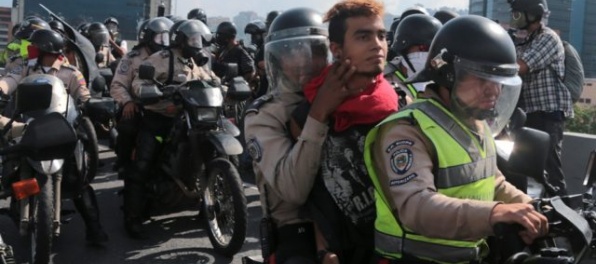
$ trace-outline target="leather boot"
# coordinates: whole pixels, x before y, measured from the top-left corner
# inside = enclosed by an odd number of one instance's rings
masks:
[[[75,206],[84,220],[86,227],[86,239],[88,243],[95,244],[103,244],[109,240],[107,233],[103,229],[100,223],[99,213],[99,209],[97,203],[96,197],[93,189],[89,184],[81,190],[81,194],[77,198],[73,199]]]
[[[146,238],[146,237],[142,223],[143,223],[142,213],[145,206],[145,198],[143,193],[144,189],[143,186],[138,184],[131,181],[125,181],[124,196],[123,194],[124,204],[123,208],[124,210],[124,223],[125,229],[127,233],[131,238],[138,239],[142,239]]]

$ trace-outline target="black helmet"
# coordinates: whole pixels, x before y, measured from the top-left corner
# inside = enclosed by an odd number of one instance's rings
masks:
[[[199,26],[198,30],[200,31],[202,39],[202,46],[205,47],[210,46],[213,38],[213,35],[209,28],[203,22],[199,21],[201,23],[197,25]],[[179,35],[175,34],[175,33],[182,24],[189,20],[182,20],[175,22],[172,26],[170,30],[171,39],[170,43],[175,44],[176,42],[175,38]]]
[[[173,46],[181,49],[182,56],[186,58],[193,58],[196,64],[200,66],[204,65],[209,61],[209,56],[203,50],[203,44],[207,38],[211,38],[211,33],[208,27],[200,20],[191,19],[183,22],[172,32]]]
[[[141,29],[139,33],[139,44],[147,44],[151,51],[155,52],[165,47],[169,46],[170,40],[169,31],[173,23],[171,20],[164,17],[157,17],[149,20]]]
[[[66,34],[65,31],[64,26],[61,22],[56,20],[53,20],[49,22],[49,25],[51,29],[58,32],[63,35]]]
[[[271,87],[277,92],[290,92],[294,93],[300,91],[305,83],[318,74],[325,67],[328,62],[328,31],[320,14],[314,10],[309,8],[294,8],[279,15],[270,26],[265,47],[265,59],[267,75]]]
[[[400,20],[402,20],[409,16],[409,15],[418,14],[429,15],[428,11],[423,7],[419,6],[415,6],[408,8],[405,11],[404,10],[400,16]]]
[[[279,11],[274,11],[276,10],[272,11],[271,11],[267,14],[265,22],[267,28],[269,28],[274,19],[282,13]]]
[[[498,24],[490,19],[474,15],[459,16],[440,28],[432,42],[425,69],[412,78],[411,82],[433,81],[440,85],[451,88],[455,80],[455,66],[476,67],[475,70],[490,70],[492,74],[500,74],[504,76],[516,76],[518,70],[515,46],[507,32]]]
[[[12,36],[15,37],[15,35],[18,31],[21,25],[20,21],[19,23],[17,23],[12,26],[11,33]]]
[[[452,113],[459,118],[482,120],[488,120],[493,134],[499,133],[508,121],[518,101],[522,82],[518,74],[518,66],[515,46],[509,34],[497,23],[487,18],[474,15],[466,15],[453,19],[441,28],[432,42],[427,61],[423,70],[419,72],[412,78],[412,82],[427,81],[433,81],[440,86],[445,87],[450,90],[451,103],[450,108]],[[492,105],[469,105],[469,100],[463,100],[468,96],[486,96],[496,100]],[[483,82],[478,82],[479,78]]]
[[[117,25],[119,25],[119,24],[118,20],[114,17],[108,17],[108,18],[104,20],[104,25],[107,25],[109,23],[113,23]]]
[[[546,0],[507,0],[511,7],[511,11],[515,11],[524,12],[530,15],[537,17],[538,19],[542,17],[549,12],[547,2]]]
[[[49,29],[40,29],[35,31],[31,35],[29,39],[31,43],[41,51],[48,53],[55,54],[62,54],[65,44],[64,38],[57,32],[53,30]]]
[[[187,19],[194,19],[202,21],[205,24],[207,24],[207,16],[205,10],[201,8],[196,8],[189,11],[189,13],[187,15]]]
[[[141,41],[140,40],[141,37],[140,37],[143,30],[147,24],[151,19],[145,19],[147,20],[143,20],[142,22],[137,25],[137,41]]]
[[[21,25],[18,30],[15,34],[15,37],[19,39],[29,39],[31,35],[35,30],[42,29],[50,29],[50,27],[48,23],[41,19],[37,17],[31,17],[21,22]]]
[[[511,7],[511,16],[510,27],[518,29],[527,29],[528,26],[533,23],[539,21],[543,18],[548,16],[549,12],[548,7],[546,0],[508,0]]]
[[[104,45],[109,45],[110,33],[105,25],[99,22],[93,22],[86,28],[87,37],[92,43],[96,49]]]
[[[255,20],[253,21],[252,21],[245,26],[244,33],[253,35],[254,34],[262,34],[267,32],[266,24],[263,21],[259,20]]]
[[[415,45],[423,45],[429,47],[436,33],[438,32],[442,25],[440,21],[435,18],[428,15],[416,14],[408,16],[400,22],[395,33],[395,38],[391,47],[396,52],[403,55],[405,50]]]
[[[84,36],[88,38],[89,38],[89,36],[87,30],[90,24],[86,22],[81,24],[77,27],[77,31]]]
[[[237,32],[236,26],[231,22],[227,21],[224,21],[218,25],[216,30],[216,34],[220,35],[224,35],[229,37],[236,36]]]
[[[185,20],[187,19],[182,18],[184,17],[173,15],[166,15],[165,17],[169,19],[174,23],[178,21]]]
[[[447,23],[450,20],[459,16],[459,14],[453,11],[449,10],[443,10],[445,9],[434,12],[436,13],[432,16],[434,17],[440,21],[443,24]]]

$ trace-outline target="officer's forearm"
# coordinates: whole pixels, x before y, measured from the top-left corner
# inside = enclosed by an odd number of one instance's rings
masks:
[[[505,178],[500,171],[498,172],[495,180],[495,201],[501,201],[505,203],[528,203],[533,199],[521,191],[505,180]]]

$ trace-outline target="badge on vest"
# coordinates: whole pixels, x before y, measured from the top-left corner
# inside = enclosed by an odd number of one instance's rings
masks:
[[[405,174],[412,166],[413,162],[413,154],[411,150],[407,148],[403,148],[401,149],[396,150],[391,154],[390,161],[391,167],[394,173],[401,175]]]
[[[247,145],[247,149],[248,153],[252,158],[255,161],[259,163],[262,157],[262,149],[256,138],[252,138],[248,140]]]

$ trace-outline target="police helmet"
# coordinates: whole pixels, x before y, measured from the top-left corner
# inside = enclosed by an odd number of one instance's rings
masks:
[[[53,20],[49,22],[49,25],[51,29],[60,33],[64,35],[65,33],[66,35],[65,31],[64,26],[61,22],[56,20]]]
[[[409,15],[418,14],[429,15],[428,11],[423,7],[419,6],[415,6],[408,8],[401,13],[400,18],[402,20],[409,16]]]
[[[62,54],[65,44],[64,37],[63,39],[62,35],[55,31],[50,29],[40,29],[33,32],[30,37],[30,42],[41,51],[48,53],[55,54]]]
[[[395,38],[391,47],[394,52],[403,54],[410,47],[417,45],[421,45],[429,47],[435,35],[442,26],[441,22],[437,19],[428,15],[416,14],[408,16],[400,22],[395,33]]]
[[[209,41],[211,37],[211,33],[209,29],[202,21],[192,19],[184,21],[177,25],[175,24],[172,26],[173,30],[171,37],[173,46],[180,47],[184,47],[203,48],[203,43],[208,39]],[[175,30],[173,26],[177,26]]]
[[[265,23],[263,21],[259,20],[254,20],[245,26],[244,33],[253,35],[256,34],[262,34],[267,32],[267,28]]]
[[[227,37],[235,37],[237,33],[237,31],[236,27],[233,23],[228,21],[224,21],[217,26],[216,33],[218,35],[223,35]]]
[[[109,31],[105,25],[99,22],[92,22],[94,23],[90,23],[86,30],[87,36],[87,37],[92,43],[96,49],[97,49],[102,46],[109,45],[110,33]]]
[[[48,23],[40,18],[36,17],[31,17],[21,22],[21,25],[18,30],[15,34],[15,37],[19,39],[29,39],[31,35],[35,30],[44,29],[50,29],[50,27]]]
[[[163,17],[158,17],[149,19],[147,23],[140,29],[139,34],[139,44],[147,44],[154,52],[161,47],[165,47],[169,46],[170,39],[169,32],[171,27],[173,23],[170,19]]]
[[[114,17],[108,17],[108,18],[104,20],[104,25],[106,25],[110,23],[112,23],[116,25],[120,25],[119,24],[118,20]]]
[[[521,79],[518,75],[518,67],[515,45],[506,31],[497,23],[487,18],[474,15],[467,15],[452,19],[439,30],[432,42],[427,60],[424,69],[408,80],[408,82],[418,82],[433,81],[440,86],[445,87],[451,92],[452,111],[456,116],[461,115],[478,119],[490,119],[491,132],[499,133],[511,115],[516,106],[521,86]],[[497,101],[491,109],[474,109],[464,106],[460,103],[458,91],[471,76],[484,80],[474,86],[487,91],[495,86],[500,88]]]
[[[194,19],[202,21],[205,24],[207,24],[207,16],[205,10],[201,8],[197,8],[190,10],[188,14],[187,15],[187,19]]]
[[[269,81],[274,92],[297,92],[302,90],[303,85],[319,73],[327,65],[329,56],[328,47],[328,31],[326,26],[324,26],[322,16],[314,10],[309,8],[296,8],[284,12],[275,19],[270,26],[265,47],[265,59],[267,75]]]
[[[445,9],[434,12],[436,13],[432,16],[434,17],[440,21],[443,24],[447,23],[450,20],[459,16],[459,14],[453,11],[449,10],[443,10]]]
[[[511,11],[516,12],[514,11],[523,12],[533,17],[537,20],[540,19],[549,13],[547,2],[546,0],[507,0],[511,7]]]
[[[271,11],[267,14],[265,22],[267,28],[269,28],[274,19],[282,13],[279,11],[274,11],[276,10],[272,11]]]

